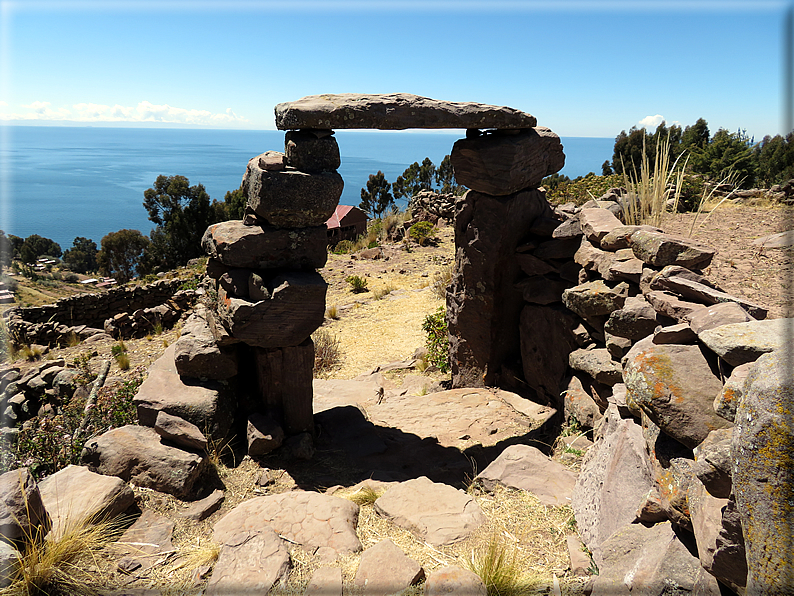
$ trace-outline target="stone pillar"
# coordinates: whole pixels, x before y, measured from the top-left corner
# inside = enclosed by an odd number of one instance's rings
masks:
[[[521,354],[519,332],[519,321],[524,303],[522,289],[516,285],[523,275],[517,250],[530,240],[531,229],[535,223],[554,216],[543,191],[538,189],[541,179],[559,170],[564,164],[564,156],[558,136],[548,129],[537,127],[520,130],[496,130],[484,134],[473,130],[467,131],[467,138],[456,141],[450,155],[457,181],[471,189],[456,204],[455,231],[456,257],[455,273],[447,301],[447,313],[453,381],[453,387],[482,386],[505,386],[506,376],[521,375]]]
[[[248,375],[241,384],[254,388],[258,397],[248,406],[268,415],[281,425],[287,435],[313,431],[312,398],[312,374],[315,348],[309,336],[323,323],[327,285],[316,269],[324,266],[327,258],[327,235],[325,223],[335,210],[343,189],[343,181],[337,171],[340,161],[338,146],[332,130],[294,130],[285,133],[285,153],[269,151],[250,160],[242,184],[248,202],[244,220],[223,222],[207,228],[202,244],[210,258],[207,271],[217,290],[217,304],[212,314],[212,328],[219,345],[242,343],[249,347],[254,370],[240,370],[237,376]]]

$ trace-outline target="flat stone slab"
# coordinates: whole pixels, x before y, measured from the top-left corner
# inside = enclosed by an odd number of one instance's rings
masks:
[[[356,534],[356,527],[359,509],[357,505],[346,499],[312,492],[295,491],[285,493],[254,498],[243,502],[218,521],[214,527],[214,536],[216,541],[223,542],[240,531],[258,531],[269,527],[291,541],[306,546],[322,547],[327,546],[333,548],[342,555],[361,551],[361,544]]]
[[[360,563],[354,581],[354,585],[360,588],[365,596],[386,596],[399,593],[424,578],[424,571],[418,563],[409,557],[391,540],[387,538],[379,542],[362,553]]]
[[[261,531],[239,531],[225,537],[222,541],[221,550],[205,592],[206,596],[227,596],[231,594],[266,594],[274,584],[288,573],[290,561],[287,543],[283,540],[270,528],[262,528]]]
[[[493,462],[476,477],[489,492],[497,484],[530,492],[544,504],[554,506],[570,505],[572,492],[576,482],[576,475],[560,464],[552,460],[536,448],[526,445],[513,445],[504,450]]]
[[[481,578],[473,572],[457,566],[448,566],[434,571],[427,576],[424,592],[425,596],[448,596],[452,595],[463,596],[487,596],[487,590]]]
[[[462,491],[445,484],[435,483],[424,476],[398,484],[388,489],[385,494],[376,500],[374,507],[378,514],[433,545],[438,546],[455,543],[467,537],[487,520],[474,499]]]
[[[176,552],[171,541],[175,524],[173,521],[150,510],[145,510],[135,523],[127,529],[119,539],[111,545],[113,555],[119,558],[118,563],[119,570],[129,573],[134,573],[144,571],[155,565],[158,560],[166,554]]]
[[[134,494],[128,484],[118,477],[94,473],[86,467],[71,465],[44,479],[39,485],[42,503],[49,514],[52,524],[50,536],[54,538],[62,535],[67,529],[89,520],[110,519],[122,513],[134,503]]]
[[[753,321],[730,324],[702,331],[698,335],[699,339],[710,349],[731,365],[735,366],[757,360],[762,354],[774,351],[790,343],[794,333],[794,319],[771,319],[773,320]]]
[[[364,129],[401,130],[410,128],[507,129],[523,129],[535,127],[537,123],[536,118],[531,115],[509,107],[502,107],[470,102],[452,102],[432,99],[405,93],[385,94],[328,94],[308,96],[295,101],[278,104],[275,108],[276,125],[279,130],[302,129]]]
[[[751,245],[766,248],[784,248],[794,246],[794,230],[791,230],[769,235],[754,240]]]

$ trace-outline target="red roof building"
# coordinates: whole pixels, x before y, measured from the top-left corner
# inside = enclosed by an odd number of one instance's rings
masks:
[[[369,218],[367,214],[357,207],[346,205],[338,205],[334,213],[326,222],[329,244],[333,245],[344,239],[353,241],[360,235],[366,233],[367,223]]]

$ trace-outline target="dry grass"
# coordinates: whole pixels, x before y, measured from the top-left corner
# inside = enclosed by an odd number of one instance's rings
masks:
[[[339,339],[326,329],[321,328],[312,333],[312,339],[314,343],[314,361],[313,376],[316,378],[324,378],[332,371],[339,366],[341,359],[341,352]]]

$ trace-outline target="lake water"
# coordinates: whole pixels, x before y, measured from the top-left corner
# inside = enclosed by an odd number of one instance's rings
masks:
[[[211,197],[222,202],[225,192],[239,188],[249,158],[268,150],[283,151],[284,133],[280,131],[258,131],[73,127],[8,126],[3,129],[5,141],[0,151],[2,182],[0,186],[0,230],[23,237],[34,233],[56,240],[65,251],[77,235],[93,239],[98,245],[105,234],[125,228],[138,229],[147,235],[153,226],[142,204],[144,191],[152,186],[158,175],[184,175],[194,184],[202,183]],[[336,131],[342,162],[339,171],[346,183],[341,204],[357,205],[369,175],[381,170],[391,183],[412,163],[428,157],[437,165],[451,150],[454,141],[463,136],[463,131],[435,132]],[[614,139],[602,138],[562,137],[567,163],[562,172],[572,178],[593,171],[600,174],[602,162],[611,158]]]

